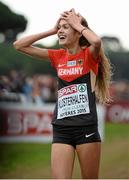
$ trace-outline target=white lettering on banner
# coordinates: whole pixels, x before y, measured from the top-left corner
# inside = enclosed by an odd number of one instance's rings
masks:
[[[57,119],[60,119],[66,117],[78,115],[82,114],[86,114],[90,112],[89,106],[89,102],[87,89],[87,85],[84,83],[82,84],[76,84],[63,88],[58,91],[58,110]]]
[[[9,112],[8,119],[8,126],[7,133],[9,134],[13,134],[11,133],[17,134],[21,132],[22,130],[22,124],[21,123],[22,115],[18,113],[12,113],[14,112],[10,113]]]
[[[45,131],[51,133],[52,129],[51,124],[51,116],[47,114],[44,114],[44,115],[40,117],[38,114],[34,113],[25,113],[24,115],[20,112],[15,113],[13,112],[8,114],[8,126],[7,133],[11,135],[12,134],[18,135],[19,134],[23,134],[21,135],[28,134],[43,134]]]
[[[27,133],[29,128],[33,128],[38,127],[38,122],[39,124],[38,120],[39,122],[39,118],[36,114],[32,113],[30,114],[25,114],[24,118],[23,127],[23,133]]]
[[[58,76],[67,75],[79,75],[80,74],[81,76],[83,68],[84,67],[71,67],[73,68],[65,69],[60,68],[58,71]]]
[[[51,124],[52,116],[55,105],[55,104],[50,105],[46,104],[45,105],[40,107],[33,104],[18,104],[13,103],[13,104],[8,103],[2,104],[4,103],[0,103],[0,115],[4,113],[4,116],[0,116],[0,122],[4,123],[3,129],[0,129],[0,142],[44,142],[42,143],[51,142],[52,140],[52,128]],[[104,123],[106,108],[104,108],[104,106],[101,106],[97,104],[98,116],[98,122],[100,135],[103,140],[104,130]],[[29,116],[31,114],[37,114],[35,115],[39,118],[33,118],[38,120],[38,124],[35,128],[27,127],[28,124],[32,126],[32,123],[27,123],[28,120],[30,122],[30,118],[27,119],[27,115]],[[27,126],[23,125],[24,123],[25,115],[26,117],[26,125]],[[79,104],[75,106],[79,108],[83,107]],[[125,112],[127,112],[129,105],[128,106]],[[25,132],[24,127],[26,127],[26,134]],[[73,108],[72,110],[74,111],[74,105]],[[104,112],[103,110],[102,112],[103,108],[105,109]],[[33,130],[33,131],[30,130],[34,129]]]
[[[110,121],[115,122],[129,122],[129,108],[127,107],[122,107],[122,105],[112,105],[109,110],[108,113],[108,114]]]
[[[39,133],[43,131],[44,130],[46,130],[50,132],[52,131],[52,127],[50,121],[51,123],[51,117],[50,116],[46,114],[46,115],[43,116],[40,123],[40,126],[38,126],[37,131]]]

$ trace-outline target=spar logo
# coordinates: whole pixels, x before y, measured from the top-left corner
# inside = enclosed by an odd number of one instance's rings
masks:
[[[58,92],[58,96],[61,97],[67,95],[73,94],[77,92],[77,85],[72,85],[68,86],[59,90]]]
[[[81,92],[85,92],[86,90],[86,85],[82,84],[84,85],[79,85],[78,87],[78,91]]]
[[[47,134],[49,133],[50,135],[52,127],[51,126],[51,115],[46,113],[27,112],[10,112],[9,114],[8,112],[7,126],[5,130],[6,132],[6,136],[7,134],[14,135],[26,135],[24,134],[32,135]]]

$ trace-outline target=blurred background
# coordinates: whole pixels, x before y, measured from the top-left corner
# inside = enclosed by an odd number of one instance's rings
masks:
[[[73,8],[82,14],[88,21],[90,26],[95,32],[101,36],[104,46],[105,51],[111,62],[113,69],[112,83],[110,87],[110,92],[113,98],[113,102],[109,105],[101,105],[97,103],[97,108],[98,112],[100,132],[103,140],[102,145],[102,151],[100,173],[100,178],[105,179],[129,179],[129,90],[129,40],[127,24],[126,20],[128,16],[127,4],[127,0],[123,4],[122,0],[112,2],[111,0],[106,1],[99,0],[99,3],[92,0],[90,2],[86,0],[78,1],[80,0],[61,0],[63,1],[55,0],[53,7],[50,0],[45,1],[27,0],[1,0],[0,3],[0,178],[51,178],[50,173],[50,162],[51,140],[52,134],[51,121],[52,115],[56,100],[57,94],[57,80],[55,72],[48,61],[43,61],[30,57],[18,52],[13,48],[12,43],[17,39],[26,35],[41,32],[53,27],[57,20],[60,13],[65,10]],[[55,36],[36,42],[35,46],[49,48],[59,48],[57,37]],[[76,160],[73,177],[76,179],[80,178],[80,171],[78,161]]]

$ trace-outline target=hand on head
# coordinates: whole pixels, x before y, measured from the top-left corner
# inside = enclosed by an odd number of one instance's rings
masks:
[[[68,11],[63,11],[65,12],[61,13],[61,19],[67,20],[74,16],[78,16],[77,15],[74,9],[72,9]]]
[[[68,24],[70,24],[75,30],[76,28],[76,26],[80,24],[81,24],[82,16],[81,15],[76,13],[74,9],[69,10],[71,11],[64,11],[61,15],[61,19],[62,19],[68,22]]]
[[[74,28],[76,30],[77,30],[77,26],[80,25],[83,18],[83,17],[80,13],[76,13],[74,9],[72,7],[72,9],[68,11],[63,11],[65,12],[61,13],[61,15],[56,24],[54,28],[56,32],[58,31],[58,27],[60,20],[64,20],[68,22],[67,23],[71,25],[73,29]]]

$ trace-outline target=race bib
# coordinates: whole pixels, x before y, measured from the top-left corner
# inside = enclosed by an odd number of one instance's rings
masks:
[[[87,89],[87,84],[85,83],[81,84],[74,84],[63,88],[58,91],[58,108],[57,119],[61,119],[65,117],[75,116],[77,115],[90,113],[89,104],[88,94]]]

